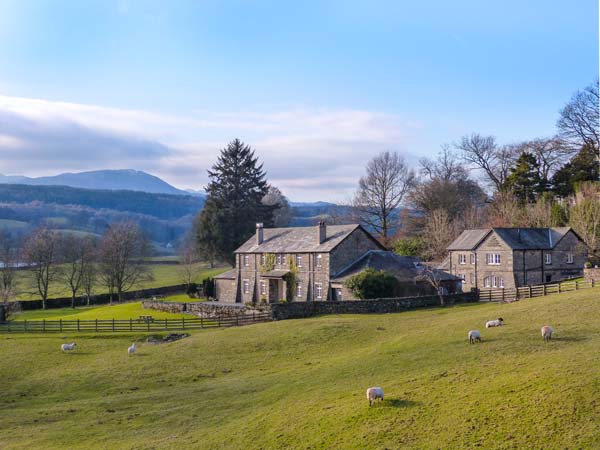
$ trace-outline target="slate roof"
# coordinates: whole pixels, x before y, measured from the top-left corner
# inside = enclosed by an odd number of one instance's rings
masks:
[[[376,250],[371,250],[366,253],[356,261],[332,278],[331,282],[342,282],[368,268],[374,269],[378,271],[383,270],[395,276],[401,282],[414,282],[416,277],[422,274],[422,263],[418,258],[410,256],[402,256],[390,251]],[[437,269],[433,269],[440,279],[446,281],[459,280],[459,278],[446,272]]]
[[[221,274],[214,276],[213,279],[236,279],[237,277],[237,270],[233,269],[231,270],[230,270]]]
[[[484,230],[466,230],[453,242],[449,245],[448,250],[473,250],[489,233],[493,231],[511,248],[517,250],[542,250],[551,249],[572,229],[569,227],[557,227],[553,228],[495,228]]]
[[[288,253],[311,252],[328,252],[332,250],[355,230],[362,227],[356,223],[349,225],[328,225],[326,228],[326,240],[320,244],[318,242],[318,226],[306,227],[268,228],[263,228],[263,242],[259,246],[256,242],[256,235],[254,235],[235,251],[235,253]],[[364,232],[370,237],[366,231]]]

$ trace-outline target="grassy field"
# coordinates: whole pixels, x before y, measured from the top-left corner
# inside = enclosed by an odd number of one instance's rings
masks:
[[[50,320],[57,320],[61,319],[66,320],[91,320],[95,319],[102,320],[114,319],[118,320],[135,319],[142,315],[150,315],[157,319],[162,319],[167,318],[172,319],[185,317],[189,319],[189,315],[167,313],[154,310],[143,309],[140,302],[134,302],[116,305],[112,305],[70,308],[63,308],[43,310],[35,310],[27,311],[11,316],[11,320],[39,320],[43,319]]]
[[[600,449],[600,323],[600,290],[588,290],[506,304],[480,304],[422,310],[388,315],[330,316],[197,332],[190,337],[170,344],[153,345],[144,343],[146,335],[0,335],[0,379],[4,380],[0,403],[0,449],[426,449]],[[385,389],[386,401],[369,409],[364,390],[371,385]],[[539,329],[544,323],[555,326],[555,340],[544,344]],[[467,330],[481,329],[484,343],[474,345],[467,343]],[[503,316],[506,326],[486,331],[484,321]],[[79,346],[73,354],[61,354],[60,343],[75,340]],[[125,351],[132,340],[140,341],[139,353],[129,358]]]
[[[148,266],[154,275],[154,280],[150,282],[146,282],[138,289],[143,289],[158,287],[176,285],[182,284],[179,265],[167,264],[156,264]],[[16,298],[19,300],[29,300],[39,298],[39,295],[32,292],[32,280],[30,272],[25,271],[18,272],[19,277],[18,284],[21,294]],[[215,276],[229,269],[226,268],[219,268],[209,269],[203,264],[199,263],[197,266],[197,276],[195,281],[198,282],[206,278]],[[55,280],[50,287],[50,297],[68,297],[70,294],[63,284]],[[107,291],[99,282],[94,292],[99,294]]]

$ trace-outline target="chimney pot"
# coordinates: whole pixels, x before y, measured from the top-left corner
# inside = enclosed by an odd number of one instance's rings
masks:
[[[318,226],[318,243],[321,244],[326,241],[326,225],[324,221],[319,221]]]
[[[256,223],[256,241],[257,245],[263,244],[262,243],[264,239],[263,228],[263,223]]]

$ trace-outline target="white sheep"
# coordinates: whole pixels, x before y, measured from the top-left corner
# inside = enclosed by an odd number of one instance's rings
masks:
[[[480,331],[476,330],[472,330],[468,332],[468,336],[470,344],[474,344],[476,341],[481,342],[481,335]]]
[[[503,324],[503,320],[502,318],[498,318],[498,319],[486,322],[486,328],[502,326]]]
[[[75,349],[76,343],[74,342],[70,344],[63,344],[61,345],[61,349],[63,352],[67,351],[71,351]]]
[[[384,400],[384,393],[382,388],[380,387],[372,387],[367,389],[366,394],[367,398],[369,401],[369,406],[377,399]]]
[[[553,327],[546,325],[541,328],[541,332],[542,336],[543,337],[545,342],[551,340],[553,332]]]
[[[131,346],[128,349],[128,355],[131,355],[136,352],[136,345],[134,341]]]

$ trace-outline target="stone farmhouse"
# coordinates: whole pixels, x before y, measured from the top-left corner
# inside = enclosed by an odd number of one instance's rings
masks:
[[[448,248],[448,257],[442,267],[446,270],[462,279],[463,290],[468,291],[474,288],[482,289],[513,288],[530,285],[538,285],[583,276],[583,270],[587,257],[587,249],[580,237],[569,226],[560,228],[498,228],[465,230]]]
[[[414,288],[418,268],[413,261],[398,261],[403,257],[391,256],[383,246],[360,225],[330,225],[321,222],[315,227],[265,228],[257,223],[256,234],[235,251],[236,265],[234,269],[215,277],[215,295],[219,302],[231,303],[266,302],[273,303],[283,299],[287,301],[301,301],[354,300],[352,294],[344,285],[344,281],[350,276],[371,267],[377,270],[386,270],[400,279],[401,273]],[[448,274],[448,280],[458,280]]]

